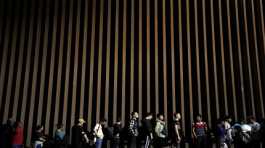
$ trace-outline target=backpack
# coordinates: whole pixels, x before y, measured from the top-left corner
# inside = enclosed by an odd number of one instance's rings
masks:
[[[252,139],[251,136],[252,135],[248,132],[241,132],[240,135],[241,141],[246,144],[250,143]]]

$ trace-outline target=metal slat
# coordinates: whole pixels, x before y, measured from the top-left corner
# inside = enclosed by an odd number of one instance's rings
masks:
[[[205,1],[207,0],[203,0],[202,2],[203,16],[203,34],[204,44],[203,42],[204,48],[204,54],[205,70],[206,85],[207,103],[207,111],[208,123],[209,127],[212,127],[211,108],[210,105],[211,103],[210,98],[210,94],[209,77],[209,72],[208,59],[208,55],[207,51],[208,53],[207,40],[207,35],[206,18],[206,6]]]
[[[237,102],[237,98],[235,86],[235,79],[234,64],[233,53],[232,40],[231,25],[231,21],[230,4],[229,0],[226,0],[227,10],[227,14],[228,30],[228,39],[230,59],[230,65],[232,86],[233,97],[232,101],[233,99],[234,114],[235,120],[238,120],[238,115]]]
[[[172,87],[171,85],[172,89],[172,105],[173,111],[175,114],[176,110],[176,100],[177,102],[176,97],[176,77],[175,60],[175,45],[174,41],[175,43],[174,27],[174,5],[173,0],[170,0],[170,31],[171,43],[170,48],[171,46],[171,71]]]
[[[146,41],[147,49],[146,47],[147,53],[147,58],[146,56],[147,64],[147,73],[146,77],[147,83],[147,112],[150,112],[151,110],[151,83],[150,79],[151,75],[151,69],[150,71],[151,64],[150,55],[151,57],[150,53],[151,49],[150,49],[151,44],[150,39],[150,0],[146,0],[146,15],[147,13],[146,19],[147,23],[146,24],[146,32],[147,38],[146,36]]]
[[[64,46],[64,41],[65,31],[64,33],[65,28],[66,20],[65,22],[66,17],[65,12],[66,14],[66,5],[65,1],[62,1],[61,6],[62,4],[62,18],[60,24],[60,33],[59,48],[58,67],[57,79],[56,86],[56,105],[54,121],[55,125],[56,124],[60,122],[59,119],[59,110],[60,112],[59,105],[60,107],[59,103],[63,102],[59,100],[65,96],[61,96],[61,90],[63,86],[61,85],[62,77],[63,60]]]
[[[54,10],[53,21],[53,25],[51,41],[51,56],[50,71],[49,75],[48,92],[48,100],[52,100],[53,92],[54,87],[56,88],[56,86],[54,86],[54,77],[55,63],[55,54],[56,50],[60,50],[61,49],[56,49],[56,39],[57,35],[56,35],[58,30],[57,26],[58,22],[58,12],[59,0],[56,0],[54,3]],[[49,125],[51,115],[54,114],[53,124],[51,125],[55,125],[58,124],[59,108],[59,102],[60,100],[54,97],[55,101],[55,105],[54,112],[49,112],[51,108],[47,106],[47,113],[45,123],[45,128],[48,124]],[[49,128],[51,128],[53,129],[53,133],[55,132],[55,128],[53,126]]]
[[[214,19],[214,9],[213,0],[210,1],[211,17],[211,25],[212,41],[212,46],[213,54],[212,52],[213,59],[214,73],[214,77],[215,93],[215,103],[216,113],[216,117],[218,118],[220,117],[219,100],[218,82],[217,68],[216,53],[216,49],[215,32],[215,28],[214,24],[215,26]]]
[[[100,113],[101,109],[100,111],[101,97],[101,87],[102,71],[102,52],[103,48],[102,50],[103,42],[103,22],[104,6],[104,0],[100,0],[100,14],[99,31],[99,47],[98,51],[99,49],[98,60],[98,72],[97,89],[97,95],[96,99],[97,97],[96,110],[96,121],[98,122],[100,119]]]
[[[253,86],[252,73],[252,69],[250,57],[250,52],[249,37],[248,30],[247,15],[246,4],[246,0],[243,0],[243,6],[244,22],[244,27],[246,43],[247,57],[248,73],[249,78],[248,76],[248,78],[250,82],[250,91],[251,99],[250,97],[251,101],[251,107],[252,115],[254,116],[256,115],[255,108],[254,95]]]
[[[245,119],[247,115],[246,114],[246,104],[245,99],[244,84],[245,86],[244,81],[243,69],[242,60],[241,45],[240,33],[239,20],[238,0],[235,0],[236,17],[237,31],[237,39],[238,53],[239,59],[238,57],[239,63],[240,75],[241,87],[242,99],[243,111],[243,115]]]
[[[117,101],[118,97],[117,99],[118,83],[118,63],[119,59],[118,54],[119,46],[118,48],[119,34],[119,0],[116,0],[116,4],[115,19],[115,39],[114,56],[114,87],[113,100],[114,98],[113,103],[113,121],[116,122],[117,118]]]
[[[34,63],[33,67],[31,67],[33,70],[32,80],[31,87],[30,101],[29,108],[28,119],[27,132],[29,135],[27,139],[27,145],[29,145],[30,144],[31,136],[33,125],[33,116],[35,104],[36,95],[37,81],[38,66],[39,62],[40,50],[40,45],[41,27],[42,20],[41,18],[43,11],[43,4],[41,4],[39,3],[40,8],[38,8],[38,19],[36,20],[37,22],[37,27],[36,38],[35,43],[36,41],[35,47],[33,47],[33,50],[35,50],[34,59],[33,63]]]
[[[83,117],[84,113],[84,108],[85,92],[85,87],[86,73],[87,57],[87,40],[88,34],[87,36],[88,30],[88,2],[89,1],[85,0],[84,13],[84,17],[82,18],[84,21],[84,31],[82,35],[83,35],[83,41],[82,58],[82,64],[81,81],[81,91],[79,109],[79,116],[82,117]]]
[[[198,104],[199,114],[202,114],[202,104],[201,93],[202,95],[201,88],[201,82],[200,65],[200,56],[199,51],[200,53],[199,41],[199,37],[198,20],[198,0],[194,0],[194,8],[195,12],[194,10],[195,20],[195,30],[196,46],[196,66],[197,76],[197,80],[198,96]]]
[[[180,99],[182,119],[182,123],[184,135],[185,135],[186,132],[185,127],[186,129],[185,122],[185,104],[184,99],[185,101],[184,90],[184,75],[183,70],[184,72],[183,63],[183,41],[182,24],[182,5],[181,0],[178,0],[178,11],[179,17],[178,15],[179,23],[178,25],[179,29],[179,50],[180,60],[179,58],[180,66],[180,94],[181,98]]]
[[[110,48],[111,48],[110,44],[111,40],[111,13],[112,15],[111,10],[111,6],[112,0],[108,0],[108,9],[107,26],[107,40],[106,57],[106,77],[105,81],[106,79],[105,86],[105,105],[104,109],[105,108],[104,116],[107,120],[108,119],[109,105],[109,87],[110,83],[109,85],[110,71]]]
[[[121,115],[121,119],[122,123],[123,123],[127,122],[125,120],[125,115],[126,109],[125,111],[126,100],[127,96],[126,98],[126,52],[127,44],[126,46],[127,40],[127,14],[125,13],[127,10],[127,0],[124,0],[123,11],[123,36],[122,53],[122,64],[123,62],[122,67],[122,101],[121,105],[122,103]]]
[[[225,115],[231,114],[229,112],[228,106],[227,93],[226,73],[225,60],[224,41],[223,28],[222,11],[222,2],[221,0],[217,1],[219,2],[218,4],[219,8],[218,6],[219,12],[219,19],[220,31],[221,47],[221,52],[222,68],[222,72],[223,78],[222,76],[223,82],[223,87],[224,101],[225,105],[224,103]]]
[[[9,107],[12,107],[13,109],[13,104],[10,106],[11,99],[12,87],[14,71],[15,61],[16,61],[15,57],[17,49],[16,50],[17,46],[18,38],[17,34],[19,22],[18,13],[17,15],[19,9],[19,5],[17,3],[15,6],[14,19],[13,17],[14,21],[14,25],[11,32],[12,32],[11,47],[11,48],[7,50],[11,50],[11,55],[9,59],[10,61],[10,65],[9,63],[8,69],[9,69],[7,74],[8,74],[7,90],[6,99],[4,107],[4,112],[3,121],[4,121],[8,120],[9,116],[8,118],[9,111]],[[11,19],[10,17],[9,19]],[[4,97],[3,95],[2,97]]]
[[[154,10],[155,12],[154,25],[155,25],[154,27],[155,31],[154,29],[155,34],[154,32],[155,38],[155,44],[154,42],[155,46],[155,113],[158,114],[159,112],[159,76],[158,61],[159,63],[158,58],[158,0],[154,0],[154,8],[155,6]]]
[[[25,49],[25,44],[26,26],[26,15],[27,11],[26,7],[26,3],[24,3],[22,7],[23,7],[22,14],[21,32],[21,34],[19,40],[19,49],[18,64],[18,68],[17,75],[15,80],[16,84],[15,88],[14,103],[12,112],[12,116],[17,119],[17,113],[19,112],[18,107],[19,98],[21,94],[20,93],[20,89],[22,77],[21,78],[22,72],[22,66],[24,58],[23,56]],[[21,105],[20,103],[19,106]]]
[[[39,101],[37,105],[38,106],[37,121],[37,125],[40,125],[42,121],[42,117],[44,113],[43,112],[44,94],[45,85],[46,67],[47,60],[48,44],[48,40],[49,22],[49,16],[50,10],[49,5],[50,1],[48,0],[46,1],[45,20],[44,24],[45,24],[44,36],[42,58],[41,70],[40,85]],[[48,132],[49,126],[45,124],[45,132]],[[50,98],[48,98],[47,105],[47,107],[50,106]],[[50,108],[46,108],[48,109]],[[50,110],[46,110],[48,111]],[[46,118],[45,116],[44,118]]]
[[[253,30],[254,39],[255,51],[256,66],[257,70],[258,80],[259,98],[259,103],[255,103],[258,104],[260,104],[261,111],[261,115],[264,116],[264,109],[263,111],[264,106],[262,105],[264,105],[263,98],[262,86],[261,75],[259,59],[258,50],[259,52],[257,40],[256,23],[256,19],[255,15],[254,4],[253,0],[251,0],[251,6],[252,14]]]
[[[134,42],[135,44],[134,39],[135,23],[135,5],[134,0],[131,0],[131,47],[130,51],[131,49],[131,54],[129,55],[131,55],[130,59],[131,57],[130,64],[130,113],[134,111]]]
[[[77,83],[78,72],[79,52],[80,44],[79,46],[80,34],[80,26],[81,4],[81,0],[78,0],[77,3],[77,13],[76,20],[75,37],[75,41],[74,52],[74,61],[73,85],[73,89],[71,107],[71,122],[70,127],[72,127],[75,123],[76,108],[77,106],[76,102],[77,98],[77,88],[78,82]],[[79,109],[79,106],[78,107]]]
[[[70,73],[71,55],[72,40],[73,28],[73,8],[74,10],[73,6],[74,0],[70,0],[69,16],[68,31],[67,41],[66,48],[67,54],[65,58],[66,58],[66,62],[65,77],[64,95],[63,97],[64,99],[63,104],[63,108],[62,121],[63,125],[66,125],[67,121],[68,111],[67,113],[68,107],[67,109],[68,104],[69,92],[70,91],[72,90],[69,90]]]
[[[88,127],[91,127],[92,121],[92,108],[93,92],[93,83],[94,67],[94,56],[95,40],[95,35],[96,19],[96,0],[93,0],[92,15],[92,20],[91,37],[91,42],[90,51],[91,49],[90,58],[90,65],[89,82],[89,89],[88,112]]]
[[[186,15],[187,31],[187,39],[188,55],[188,69],[189,77],[188,75],[189,83],[189,104],[190,118],[190,122],[193,122],[193,91],[192,86],[193,88],[192,83],[192,64],[191,53],[192,55],[191,50],[191,42],[190,31],[191,33],[190,26],[190,4],[189,0],[186,0]]]
[[[168,93],[167,86],[167,79],[168,81],[167,76],[167,54],[166,39],[167,41],[166,34],[166,2],[163,0],[162,3],[162,26],[163,42],[163,89],[164,91],[163,96],[164,94],[163,99],[163,101],[164,105],[163,103],[164,109],[165,119],[167,119],[168,113],[168,99],[167,101],[168,97],[167,91]]]
[[[142,52],[143,48],[142,41],[142,12],[143,11],[142,4],[142,0],[139,0],[139,25],[138,23],[139,27],[139,33],[138,40],[139,38],[139,43],[138,62],[139,63],[138,66],[138,104],[139,118],[142,119],[142,106],[143,108],[142,101],[143,101],[142,98],[142,91],[143,87],[142,83],[143,79],[142,80],[143,75],[142,77],[143,70],[142,66],[143,62]]]

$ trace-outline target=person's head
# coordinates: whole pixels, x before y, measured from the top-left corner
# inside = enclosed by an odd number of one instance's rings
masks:
[[[249,124],[250,123],[252,123],[256,122],[256,118],[254,116],[250,116],[248,119]]]
[[[58,125],[57,123],[57,129],[63,129],[63,124],[59,123]]]
[[[164,115],[162,114],[158,114],[157,117],[158,120],[164,121]]]
[[[225,119],[226,122],[231,123],[232,123],[232,118],[229,116],[228,115]]]
[[[100,121],[100,124],[104,126],[107,124],[107,120],[104,118],[103,117]]]
[[[43,132],[44,128],[42,125],[38,125],[36,128],[36,131],[39,132]]]
[[[8,118],[6,125],[9,126],[13,126],[13,122],[11,118],[9,120]]]
[[[196,117],[196,121],[199,122],[203,121],[202,120],[202,116],[201,115],[197,115]]]
[[[181,119],[181,114],[179,113],[174,113],[173,120],[178,121]]]
[[[138,119],[139,118],[139,114],[136,112],[132,112],[131,115],[132,118]]]
[[[152,120],[153,116],[153,114],[152,113],[148,113],[147,112],[146,119],[151,120]]]
[[[14,127],[17,128],[22,128],[23,126],[21,122],[20,121],[16,121]]]
[[[86,123],[84,119],[83,118],[79,118],[81,119],[78,119],[78,124],[79,126],[83,126],[84,124],[85,123]]]
[[[121,122],[121,118],[119,117],[116,122],[115,124],[119,124],[120,126]]]

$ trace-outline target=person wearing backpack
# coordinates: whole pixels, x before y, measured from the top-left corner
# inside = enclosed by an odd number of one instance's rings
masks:
[[[143,130],[143,134],[145,138],[145,146],[143,147],[148,148],[150,147],[151,140],[153,139],[153,132],[152,121],[153,117],[152,113],[148,113],[146,117],[144,117],[146,118],[142,120]]]
[[[160,114],[158,114],[157,117],[155,129],[155,147],[157,148],[161,148],[166,146],[167,144],[167,139],[168,135],[166,127],[166,124],[164,120],[164,115]]]
[[[259,147],[261,137],[260,128],[261,130],[261,125],[256,121],[255,117],[251,116],[248,119],[248,123],[251,128],[251,138],[250,147],[253,148]]]
[[[202,117],[201,115],[197,115],[196,120],[196,121],[197,122],[193,123],[192,128],[192,133],[194,141],[197,147],[198,148],[206,148],[207,146],[207,133],[208,127],[206,123],[207,122],[203,122]]]
[[[137,146],[137,139],[139,135],[139,124],[138,120],[139,116],[137,112],[133,112],[132,114],[131,112],[131,118],[129,122],[128,132],[129,140],[129,148],[136,148]]]
[[[96,124],[93,131],[94,131],[96,139],[95,146],[97,148],[102,148],[103,141],[104,137],[103,129],[106,124],[107,120],[106,122],[106,119],[101,119],[99,123]]]

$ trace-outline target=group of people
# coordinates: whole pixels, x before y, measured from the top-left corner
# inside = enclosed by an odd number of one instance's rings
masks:
[[[107,142],[114,148],[120,148],[126,145],[130,148],[137,148],[141,146],[148,148],[152,145],[155,148],[160,148],[168,146],[180,148],[187,143],[191,143],[194,147],[201,148],[205,148],[210,147],[210,142],[213,138],[208,135],[215,135],[214,138],[218,148],[230,148],[233,143],[236,148],[248,147],[249,148],[258,148],[260,143],[265,141],[265,122],[258,123],[254,117],[249,117],[246,122],[232,123],[232,120],[229,116],[222,119],[219,119],[214,130],[209,130],[207,123],[203,121],[201,115],[197,116],[194,123],[192,123],[191,134],[191,140],[185,136],[184,136],[181,123],[181,113],[174,113],[172,119],[166,124],[163,113],[155,116],[151,113],[146,114],[146,115],[140,123],[138,112],[132,112],[128,121],[129,122],[124,123],[119,119],[112,125],[108,127],[107,120],[103,118],[93,127],[91,131],[87,131],[87,125],[84,119],[80,118],[72,128],[70,135],[66,135],[63,124],[58,124],[56,130],[52,139],[49,139],[44,133],[44,126],[37,126],[32,135],[32,148],[43,148],[47,147],[62,148],[68,147],[70,142],[73,148],[86,148],[90,147],[101,148],[107,146]],[[23,148],[24,136],[22,122],[15,122],[14,125],[10,119],[5,125],[1,126],[0,137],[0,148]],[[67,137],[71,137],[71,141]]]
[[[5,125],[0,126],[0,148],[23,148],[24,136],[23,127],[22,123],[18,121],[14,123],[9,119]]]

